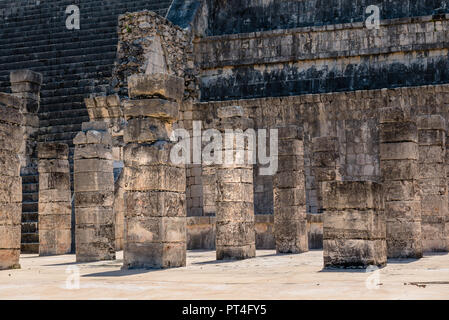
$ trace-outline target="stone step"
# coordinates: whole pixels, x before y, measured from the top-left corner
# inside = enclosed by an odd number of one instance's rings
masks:
[[[22,212],[37,212],[38,210],[38,202],[22,202]]]
[[[39,243],[37,242],[33,243],[22,243],[21,246],[21,253],[24,254],[37,254],[39,251]]]
[[[38,223],[37,221],[35,222],[23,222],[22,225],[22,234],[38,233]]]
[[[22,201],[27,203],[32,202],[38,203],[38,194],[37,192],[35,193],[24,193],[22,196]],[[37,178],[38,178],[37,174],[36,177]]]
[[[21,238],[21,243],[34,243],[39,242],[39,237],[38,233],[34,232],[36,233],[22,233]]]
[[[30,222],[34,222],[38,221],[38,212],[23,212],[22,215],[22,223]]]
[[[23,184],[30,183],[38,183],[38,179],[37,175],[33,174],[34,175],[22,175],[22,182]]]
[[[38,188],[39,188],[37,183],[24,183],[26,184],[22,184],[22,192],[23,194],[30,193],[34,193],[38,192]]]

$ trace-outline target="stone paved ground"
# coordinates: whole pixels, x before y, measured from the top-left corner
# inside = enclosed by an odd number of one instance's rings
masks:
[[[377,289],[368,289],[366,284],[375,283],[376,274],[359,271],[322,271],[322,251],[316,251],[295,255],[277,255],[271,250],[257,251],[257,258],[235,262],[215,262],[215,251],[188,251],[186,268],[151,271],[120,271],[123,254],[119,252],[116,261],[75,264],[75,255],[40,257],[36,255],[21,255],[22,270],[0,271],[0,299],[449,299],[449,254],[426,255],[422,260],[389,261],[388,266],[380,271],[379,276],[381,285]],[[66,279],[78,269],[80,276],[80,290],[66,290]],[[370,276],[372,281],[366,280]]]

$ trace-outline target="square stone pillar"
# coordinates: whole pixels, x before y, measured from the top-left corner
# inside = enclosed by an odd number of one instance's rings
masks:
[[[419,176],[418,181],[421,192],[421,211],[422,243],[424,252],[443,252],[449,250],[449,243],[446,231],[446,223],[449,217],[448,210],[448,186],[447,186],[445,157],[446,149],[446,136],[447,132],[445,119],[439,115],[426,115],[417,117],[419,145],[419,166],[418,164]]]
[[[59,255],[71,253],[71,215],[72,211],[71,200],[70,168],[68,158],[69,149],[67,144],[52,142],[38,143],[39,171],[39,252],[40,256],[51,255]]]
[[[0,175],[0,270],[20,268],[19,259],[20,255],[21,225],[22,181],[20,175],[20,162],[19,153],[24,142],[22,130],[23,117],[19,109],[20,101],[15,98],[5,94],[1,94],[0,99],[0,166],[1,170]],[[6,101],[15,102],[10,104]]]
[[[216,254],[217,260],[230,259],[243,259],[255,257],[256,253],[255,242],[255,228],[253,182],[253,164],[249,163],[246,156],[249,151],[255,152],[254,147],[248,143],[243,133],[246,129],[253,128],[253,121],[244,115],[244,110],[240,106],[220,107],[218,111],[219,123],[219,128],[222,134],[222,163],[216,165],[217,185],[216,220]],[[228,130],[234,130],[234,139],[227,145],[226,137],[224,133]],[[233,157],[231,161],[226,161],[226,153]],[[244,144],[237,144],[239,138]],[[238,154],[243,155],[243,160]]]
[[[304,165],[304,146],[301,132],[297,126],[279,127],[279,143],[278,160],[279,166],[273,182],[274,188],[274,229],[276,245],[276,249],[278,253],[300,253],[308,251],[307,217],[306,210],[305,180]]]
[[[124,114],[128,122],[124,134],[125,147],[124,152],[125,216],[124,251],[124,269],[137,268],[158,268],[181,267],[186,265],[186,179],[185,164],[174,164],[171,160],[170,154],[173,144],[169,139],[172,131],[172,124],[178,117],[179,103],[183,96],[184,80],[177,77],[166,75],[136,75],[128,78],[129,92],[130,96],[133,100],[126,101],[124,105]]]
[[[387,259],[385,213],[382,186],[377,183],[366,181],[336,181],[323,183],[325,213],[323,217],[323,230],[324,266],[350,268],[358,267],[365,268],[371,265],[381,267],[386,265]]]
[[[317,185],[317,200],[319,208],[318,212],[323,212],[323,201],[322,186],[324,182],[337,181],[341,181],[342,179],[340,169],[339,141],[337,137],[329,136],[324,136],[320,137],[312,138],[312,157],[311,161],[312,173],[314,174]]]
[[[23,127],[25,143],[21,152],[22,156],[22,174],[27,175],[37,174],[37,159],[36,148],[38,139],[39,121],[38,112],[40,104],[40,91],[42,83],[42,74],[28,70],[17,70],[10,73],[11,90],[14,95],[22,100],[22,113],[24,117]]]
[[[90,201],[79,201],[75,204],[76,236],[76,262],[88,262],[115,259],[115,218],[112,204],[107,200],[114,196],[114,181],[112,147],[112,139],[105,122],[87,122],[82,124],[82,131],[74,139],[75,148],[74,159],[74,193],[90,193],[91,197],[96,197],[100,200],[94,204]]]
[[[389,258],[422,258],[421,205],[420,192],[418,182],[418,160],[419,156],[418,147],[418,131],[415,118],[411,113],[410,108],[398,106],[398,107],[381,108],[380,113],[380,166],[385,195],[386,224],[387,228],[386,239]]]

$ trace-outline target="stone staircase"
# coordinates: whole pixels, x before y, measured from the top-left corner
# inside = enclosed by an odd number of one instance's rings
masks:
[[[43,74],[43,84],[41,92],[41,106],[39,111],[40,125],[39,141],[57,141],[69,144],[71,156],[73,152],[72,138],[81,130],[81,122],[90,121],[83,100],[91,94],[107,93],[117,48],[117,20],[119,14],[144,10],[152,10],[165,17],[172,0],[133,0],[129,1],[117,0],[74,0],[8,1],[0,0],[0,92],[10,92],[9,71],[17,69],[30,69]],[[23,177],[22,253],[38,253],[38,177],[24,172]],[[74,3],[80,8],[80,30],[67,30],[65,21],[68,16],[65,12],[66,8]]]

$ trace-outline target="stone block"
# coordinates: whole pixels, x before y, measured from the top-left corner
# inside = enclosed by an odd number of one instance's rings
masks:
[[[14,152],[6,150],[0,150],[0,167],[2,170],[1,174],[4,176],[8,176],[15,177],[20,176],[20,160],[16,152]]]
[[[38,172],[41,173],[64,173],[69,174],[70,170],[69,163],[67,160],[53,159],[40,159],[38,165]]]
[[[156,165],[154,166],[142,166],[138,168],[126,167],[124,169],[124,186],[127,191],[162,191],[185,192],[186,186],[186,177],[184,168],[169,166]]]
[[[110,145],[98,144],[84,144],[86,145],[80,144],[82,145],[78,145],[75,149],[74,156],[74,160],[85,159],[91,159],[96,158],[100,159],[113,160],[112,153],[112,148]]]
[[[70,215],[72,211],[71,201],[55,202],[47,202],[39,201],[38,208],[39,214],[46,215]]]
[[[185,194],[172,192],[163,192],[157,191],[151,192],[137,192],[129,191],[124,194],[125,202],[125,210],[127,213],[127,217],[136,217],[140,216],[145,217],[186,217],[186,205]]]
[[[250,222],[232,221],[225,221],[217,220],[216,227],[216,247],[225,246],[242,246],[251,244],[255,244],[255,228],[254,221]]]
[[[180,102],[184,94],[184,79],[173,75],[158,73],[160,74],[152,74],[148,75],[144,74],[135,74],[129,77],[128,78],[128,93],[131,98],[142,97],[161,97],[168,100],[174,100]]]
[[[327,268],[337,267],[338,268],[352,268],[356,267],[365,268],[369,266],[375,266],[382,267],[386,265],[387,261],[387,250],[385,240],[373,240],[351,239],[335,239],[333,240],[323,240],[323,246],[324,266]]]
[[[128,124],[124,131],[124,139],[125,143],[129,143],[136,142],[140,143],[147,142],[154,142],[159,140],[168,141],[171,134],[172,128],[171,124],[162,121],[162,120],[154,118],[139,118],[128,120]]]
[[[172,243],[177,242],[186,242],[186,221],[185,217],[138,217],[126,217],[126,228],[125,232],[126,236],[126,241],[129,243],[150,243],[154,242],[159,243],[164,243],[168,242]]]
[[[67,214],[48,214],[39,212],[39,230],[59,230],[70,229],[71,227],[71,213]]]
[[[418,200],[413,200],[411,201],[394,201],[385,203],[385,213],[387,218],[392,220],[397,219],[403,219],[413,221],[419,220],[421,216],[421,202]]]
[[[74,172],[74,187],[76,192],[102,191],[109,191],[114,192],[114,180],[113,171],[108,172]]]
[[[82,131],[86,132],[91,130],[98,131],[107,131],[108,129],[108,124],[104,121],[90,121],[88,122],[83,122],[82,125]]]
[[[407,142],[413,142],[418,143],[418,130],[417,126],[415,122],[391,122],[387,123],[380,124],[379,132],[380,136],[380,143]]]
[[[47,190],[65,190],[70,189],[70,175],[67,171],[67,173],[55,172],[47,173],[39,172],[39,187],[40,191]]]
[[[288,171],[284,172],[279,172],[274,176],[273,180],[273,184],[275,188],[296,188],[294,187],[302,188],[300,187],[305,188],[305,175],[303,171]]]
[[[6,176],[0,175],[0,203],[20,203],[22,200],[22,181],[21,177],[17,176]]]
[[[70,227],[69,229],[47,230],[40,230],[39,235],[39,256],[55,255],[59,255],[71,253],[71,232]]]
[[[386,235],[386,220],[384,211],[372,210],[344,210],[340,211],[325,211],[323,222],[323,240],[342,239],[357,239],[370,240],[385,239]]]
[[[306,204],[306,197],[305,193],[304,188],[299,188],[279,189],[275,189],[273,195],[274,207],[280,207],[286,204],[293,206],[301,206]]]
[[[223,222],[227,221],[228,222],[249,222],[254,221],[255,216],[254,215],[254,204],[251,202],[234,202],[228,201],[230,202],[221,202],[219,206],[217,207],[216,212],[216,216],[219,221]]]
[[[0,242],[0,249],[20,249],[21,229],[21,225],[19,224],[14,225],[10,224],[6,224],[8,225],[0,225],[0,235],[1,233]]]
[[[186,266],[186,243],[130,243],[125,240],[124,253],[124,258],[123,269],[156,269],[178,267],[182,267]]]
[[[5,123],[0,124],[0,143],[1,149],[17,153],[21,148],[23,144],[23,130],[21,126],[13,125]]]
[[[158,141],[151,144],[144,144],[128,143],[123,149],[125,165],[131,167],[147,166],[154,165],[158,164],[165,165],[170,163],[170,151],[173,145],[172,143],[165,141]]]
[[[1,203],[0,201],[0,225],[20,225],[21,221],[22,210],[22,206],[21,202],[12,203],[6,202],[8,203]]]
[[[327,210],[361,209],[361,210],[382,208],[384,206],[383,201],[383,193],[381,185],[370,181],[335,181],[333,182],[327,182],[323,183],[323,191],[326,195],[323,206]]]
[[[171,121],[175,120],[179,118],[178,111],[179,113],[179,108],[178,103],[160,99],[142,99],[140,100],[129,100],[124,102],[124,112],[126,119],[145,117],[164,119]]]
[[[42,74],[33,71],[28,69],[24,69],[22,70],[17,70],[10,72],[10,82],[13,84],[21,82],[29,82],[38,84],[42,84],[43,79]]]
[[[419,153],[418,150],[418,144],[414,142],[405,142],[403,143],[384,143],[380,144],[380,155],[381,161],[388,160],[418,160]]]
[[[81,173],[79,172],[91,173],[95,172],[112,173],[113,171],[113,160],[97,159],[79,159],[74,161],[74,172]]]
[[[418,162],[415,160],[382,160],[380,163],[381,173],[382,171],[382,176],[385,181],[390,180],[407,180],[416,178],[418,174]]]
[[[246,202],[254,202],[253,195],[253,184],[234,183],[230,183],[218,181],[217,186],[217,201],[222,202],[230,202],[228,201],[235,202],[239,201]]]
[[[255,244],[247,244],[249,245],[239,246],[216,246],[216,259],[219,260],[240,260],[245,259],[252,258],[256,256],[256,251]]]
[[[222,168],[218,168],[216,174],[217,174],[217,178],[224,183],[247,183],[252,184],[253,182],[253,170],[251,169],[238,168],[232,169]]]
[[[68,155],[69,149],[68,145],[63,143],[48,142],[38,143],[38,155],[39,159],[55,159],[66,160],[68,159]]]
[[[114,202],[114,194],[109,191],[96,191],[92,192],[74,192],[74,204],[76,208],[88,208],[98,206],[106,206],[104,207],[112,206]]]
[[[0,270],[15,269],[20,269],[19,259],[20,257],[20,249],[10,249],[0,248]]]
[[[70,189],[66,190],[58,189],[52,189],[48,190],[39,190],[39,202],[43,203],[60,202],[71,202],[71,193]]]

